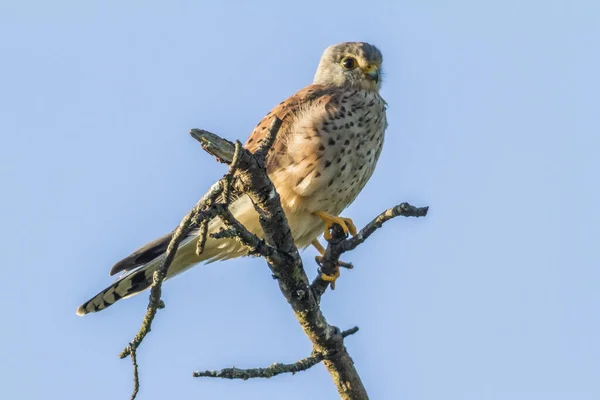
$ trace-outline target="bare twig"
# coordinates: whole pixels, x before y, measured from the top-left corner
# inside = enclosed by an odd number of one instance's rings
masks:
[[[196,253],[199,257],[204,251],[204,250],[207,238],[209,222],[207,220],[203,220],[200,224],[198,240],[197,241]]]
[[[283,121],[275,116],[265,136],[262,140],[258,148],[254,154],[260,163],[263,163],[275,140]]]
[[[423,217],[427,215],[429,207],[416,207],[405,202],[385,211],[379,215],[362,229],[360,231],[357,235],[344,241],[342,247],[343,245],[344,252],[352,250],[362,243],[372,234],[378,229],[382,227],[384,223],[398,216],[411,217]]]
[[[359,327],[357,326],[354,327],[349,329],[342,332],[341,334],[342,338],[346,338],[346,337],[354,334],[358,332],[359,331]]]
[[[151,288],[147,310],[142,322],[142,326],[134,338],[124,350],[120,353],[119,358],[126,358],[129,354],[132,358],[134,373],[134,390],[132,396],[132,400],[136,397],[139,387],[139,378],[137,370],[137,362],[135,361],[136,351],[146,336],[151,330],[151,326],[158,309],[164,307],[161,297],[161,287],[167,275],[169,267],[173,261],[179,245],[194,227],[200,225],[200,235],[196,249],[198,254],[203,253],[209,221],[221,212],[229,212],[227,208],[231,195],[233,176],[237,168],[237,161],[242,149],[241,143],[237,140],[233,156],[233,161],[227,174],[213,186],[198,202],[195,206],[182,220],[178,227],[174,232],[167,248],[164,259],[153,275],[153,283]],[[225,206],[214,203],[222,193],[225,200]]]
[[[386,222],[398,216],[411,217],[422,217],[427,215],[428,207],[417,207],[413,206],[408,203],[402,203],[385,211],[379,215],[370,222],[353,237],[347,238],[340,226],[336,225],[332,231],[332,238],[329,242],[324,255],[317,260],[317,262],[320,268],[320,272],[311,284],[311,288],[318,301],[326,290],[330,283],[321,278],[321,272],[329,275],[333,274],[339,264],[346,264],[339,261],[340,256],[344,253],[354,249],[362,243]]]
[[[143,319],[141,328],[129,345],[120,353],[119,357],[124,358],[131,354],[131,349],[137,349],[147,334],[150,332],[152,323],[160,303],[161,291],[161,287],[170,266],[174,258],[176,250],[181,242],[191,229],[192,221],[202,216],[201,221],[216,216],[216,212],[212,210],[201,212],[207,203],[220,194],[222,190],[222,182],[219,181],[200,199],[196,205],[183,219],[173,234],[166,251],[164,260],[154,273],[153,278],[153,282],[150,293],[147,311]]]
[[[264,257],[269,262],[281,264],[285,263],[289,261],[289,255],[282,253],[275,248],[266,244],[264,240],[252,233],[235,218],[229,209],[224,209],[220,214],[220,218],[228,229],[214,234],[213,237],[218,238],[222,238],[227,237],[235,239],[246,247],[250,255],[256,255]]]
[[[132,363],[133,369],[134,388],[131,396],[131,400],[135,399],[139,390],[139,379],[138,366],[136,356],[136,349],[131,347],[130,351],[130,355]]]
[[[237,379],[246,380],[254,378],[270,378],[281,374],[288,373],[294,374],[298,372],[306,370],[321,362],[324,357],[321,353],[316,355],[307,357],[290,364],[275,363],[265,368],[256,368],[242,369],[234,367],[217,370],[197,371],[193,372],[193,377],[205,377],[229,379]]]
[[[201,143],[204,150],[218,159],[218,161],[229,164],[233,159],[235,148],[233,143],[215,134],[205,130],[195,129],[190,130],[190,135]]]
[[[223,193],[224,201],[225,204],[229,205],[231,196],[231,192],[235,173],[238,167],[239,162],[239,158],[242,150],[242,144],[236,139],[234,154],[231,162],[229,172],[224,176],[225,181],[225,185]]]
[[[270,378],[281,374],[288,373],[296,374],[298,372],[304,371],[316,365],[325,359],[325,355],[321,353],[314,354],[290,364],[275,363],[268,367],[264,368],[258,368],[242,369],[234,367],[217,370],[209,370],[201,372],[197,371],[193,373],[193,377],[205,377],[229,379],[239,379],[246,380],[254,378]],[[341,333],[342,339],[359,331],[358,326]]]

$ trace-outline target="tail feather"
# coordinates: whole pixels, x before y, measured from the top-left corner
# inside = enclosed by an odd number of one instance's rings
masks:
[[[86,314],[103,310],[121,299],[130,297],[143,291],[151,286],[154,272],[157,268],[142,268],[134,272],[116,281],[116,282],[99,293],[94,297],[83,304],[77,309],[77,315],[81,316]]]
[[[133,296],[149,288],[152,284],[154,273],[165,257],[164,251],[145,264],[119,277],[114,283],[80,306],[76,312],[79,316],[103,310],[121,299]],[[199,257],[196,253],[196,241],[198,233],[197,231],[182,242],[168,271],[166,279],[171,278],[201,262],[209,262],[243,256],[246,250],[235,239],[215,239],[208,236],[204,251]],[[257,234],[261,233],[258,217],[249,199],[245,196],[236,201],[231,210],[239,221],[251,231]],[[216,218],[209,226],[209,232],[216,232],[223,226],[220,220]]]

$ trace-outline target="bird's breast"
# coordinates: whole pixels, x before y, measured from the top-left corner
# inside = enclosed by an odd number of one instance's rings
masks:
[[[357,90],[353,90],[336,98],[334,104],[317,104],[308,108],[298,115],[287,136],[287,157],[278,170],[271,174],[282,200],[283,205],[290,213],[306,212],[310,213],[321,210],[337,215],[353,201],[360,192],[373,173],[383,145],[384,133],[386,127],[385,102],[377,93]]]

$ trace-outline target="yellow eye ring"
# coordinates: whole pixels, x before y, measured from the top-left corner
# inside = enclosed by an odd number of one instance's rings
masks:
[[[342,67],[349,70],[352,69],[356,68],[357,64],[357,60],[351,57],[345,57],[341,62]]]

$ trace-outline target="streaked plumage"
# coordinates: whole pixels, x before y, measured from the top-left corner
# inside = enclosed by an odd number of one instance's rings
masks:
[[[280,196],[296,245],[300,248],[306,247],[324,231],[323,220],[314,213],[321,211],[336,216],[353,201],[371,176],[381,151],[386,127],[385,102],[379,95],[382,55],[374,46],[364,43],[348,42],[329,47],[322,56],[313,83],[278,105],[257,125],[245,144],[247,150],[254,151],[267,131],[273,116],[279,117],[283,123],[276,140],[267,158],[267,170]],[[111,268],[111,275],[126,271],[116,282],[79,307],[77,313],[81,315],[102,310],[118,300],[138,293],[151,285],[154,272],[162,260],[172,232],[137,250]],[[246,251],[234,240],[208,238],[202,256],[195,255],[197,231],[195,231],[181,244],[168,273],[168,278],[180,273],[202,261],[208,262],[242,256]],[[231,209],[236,218],[252,232],[261,235],[258,217],[247,196],[241,196],[232,204]],[[209,226],[209,231],[217,231],[222,224],[216,218]]]

